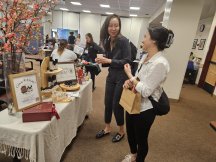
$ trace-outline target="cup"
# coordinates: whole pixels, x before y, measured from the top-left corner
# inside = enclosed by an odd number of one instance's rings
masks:
[[[97,58],[99,58],[103,57],[103,54],[97,54]]]

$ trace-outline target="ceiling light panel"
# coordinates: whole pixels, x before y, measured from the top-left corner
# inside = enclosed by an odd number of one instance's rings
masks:
[[[100,4],[100,7],[106,8],[110,8],[110,5],[102,4]]]
[[[114,14],[111,12],[106,12],[106,14],[110,15]]]
[[[61,10],[65,11],[69,11],[69,9],[65,8],[58,8]]]
[[[140,10],[140,7],[130,7],[130,10]]]
[[[135,14],[130,14],[131,17],[137,17],[137,15]]]
[[[71,4],[76,5],[83,5],[79,2],[71,2]]]
[[[81,10],[86,13],[91,13],[91,11],[89,10]]]

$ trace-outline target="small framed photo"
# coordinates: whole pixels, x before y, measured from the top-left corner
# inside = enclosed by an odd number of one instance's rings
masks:
[[[197,44],[198,40],[199,39],[194,39],[194,40],[193,44],[192,49],[196,49]]]
[[[204,48],[206,39],[201,39],[199,45],[198,50],[203,50]]]
[[[9,75],[9,80],[11,88],[11,92],[13,100],[13,101],[16,111],[21,111],[24,109],[26,109],[41,103],[42,99],[41,98],[41,93],[40,88],[38,84],[38,80],[37,73],[34,71],[28,71],[30,72],[25,72],[17,74],[13,74]]]
[[[56,75],[56,79],[58,83],[61,83],[66,81],[70,81],[77,82],[76,72],[74,62],[60,62],[57,64],[59,68],[64,69],[61,72]]]

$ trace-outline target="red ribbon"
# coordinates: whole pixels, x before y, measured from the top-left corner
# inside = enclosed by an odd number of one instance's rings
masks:
[[[58,113],[55,108],[55,104],[53,104],[52,109],[52,115],[55,116],[56,116],[57,120],[61,118],[60,117]]]

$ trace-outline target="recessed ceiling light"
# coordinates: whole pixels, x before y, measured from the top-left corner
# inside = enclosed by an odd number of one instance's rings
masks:
[[[89,10],[81,10],[86,13],[91,13],[91,11]]]
[[[140,10],[140,7],[130,7],[131,10]]]
[[[137,15],[135,14],[130,14],[131,17],[137,17]]]
[[[74,5],[83,5],[79,2],[70,2]]]
[[[110,8],[110,5],[100,4],[100,7],[106,8]]]
[[[69,11],[69,9],[65,8],[60,8],[60,10],[67,11]]]
[[[114,14],[111,12],[106,12],[106,14],[110,15]]]

